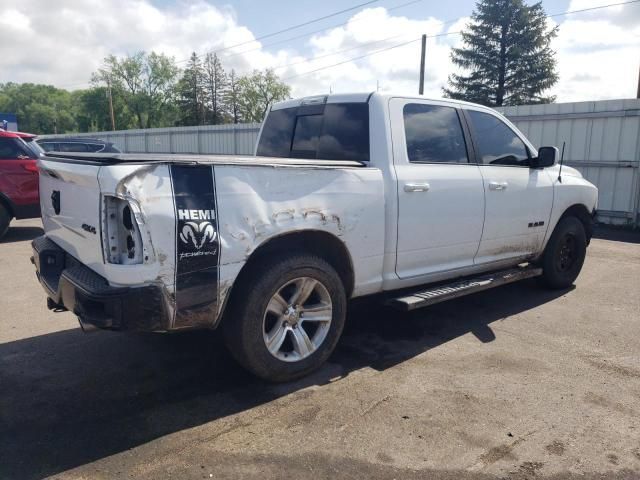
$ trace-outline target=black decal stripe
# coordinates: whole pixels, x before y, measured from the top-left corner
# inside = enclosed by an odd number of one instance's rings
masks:
[[[212,167],[203,165],[174,165],[170,166],[171,178],[173,189],[176,220],[175,309],[174,328],[211,324],[214,320],[217,313],[218,293],[218,277],[219,247],[217,215]]]

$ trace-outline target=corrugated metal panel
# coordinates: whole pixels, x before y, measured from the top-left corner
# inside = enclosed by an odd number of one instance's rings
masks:
[[[97,138],[114,143],[122,151],[128,153],[176,153],[229,154],[250,155],[254,153],[256,142],[260,127],[259,123],[253,124],[238,124],[209,126],[179,127],[108,132],[97,132],[62,135],[47,135],[41,136],[46,138],[63,137],[67,136]]]
[[[585,177],[599,188],[599,200],[600,220],[611,223],[639,223],[640,180],[640,99],[629,99],[542,105],[505,107],[497,109],[507,116],[536,146],[553,145],[560,147],[566,142],[564,162],[580,170]]]

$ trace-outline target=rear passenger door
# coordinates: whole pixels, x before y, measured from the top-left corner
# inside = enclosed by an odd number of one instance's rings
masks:
[[[390,100],[390,108],[393,145],[393,158],[398,184],[398,210],[396,272],[400,278],[426,277],[430,275],[472,266],[481,238],[484,214],[484,193],[482,179],[479,168],[474,162],[465,138],[465,128],[458,109],[444,102],[429,102],[412,99],[395,98]]]
[[[526,145],[521,136],[498,116],[490,112],[470,109],[465,109],[465,115],[468,121],[483,180],[486,201],[484,226],[482,238],[475,262],[480,264],[512,259],[526,258],[540,251],[547,228],[553,201],[553,182],[549,173],[543,169],[530,169],[529,164],[531,156],[535,154]]]

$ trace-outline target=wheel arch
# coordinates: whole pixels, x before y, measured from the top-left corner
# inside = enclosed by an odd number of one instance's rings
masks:
[[[593,212],[590,212],[587,207],[583,204],[574,204],[567,208],[561,215],[556,223],[556,227],[560,221],[564,218],[571,216],[576,217],[582,223],[584,227],[588,245],[592,237],[593,233]]]
[[[219,326],[223,321],[229,304],[249,277],[252,270],[260,261],[268,256],[285,252],[303,252],[317,255],[329,263],[337,272],[343,283],[347,298],[351,297],[355,284],[355,277],[353,261],[345,243],[336,236],[323,230],[301,230],[292,232],[287,232],[268,238],[253,251],[239,272],[226,296],[221,312],[215,326]]]
[[[0,205],[4,206],[8,211],[12,219],[15,217],[15,209],[12,201],[4,194],[0,192]]]

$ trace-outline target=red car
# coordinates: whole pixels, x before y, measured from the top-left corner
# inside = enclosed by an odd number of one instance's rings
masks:
[[[19,132],[11,132],[0,129],[0,239],[4,236],[12,219],[36,218],[40,216],[37,159],[42,150],[35,142],[36,135]]]

